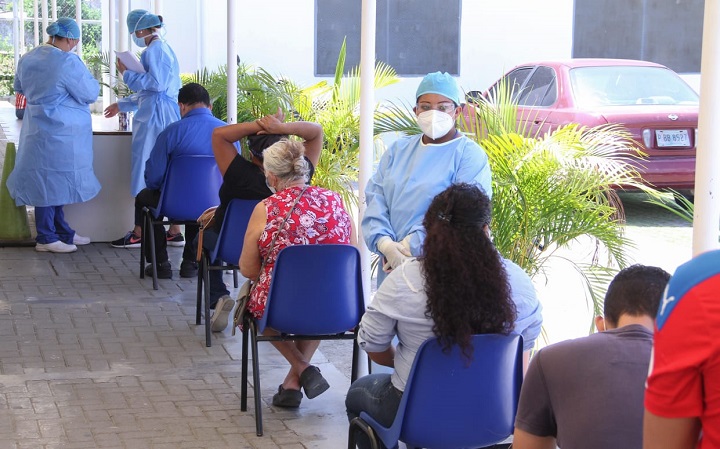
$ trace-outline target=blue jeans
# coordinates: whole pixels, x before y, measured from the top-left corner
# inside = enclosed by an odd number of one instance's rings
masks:
[[[229,295],[229,291],[223,280],[223,270],[209,270],[209,283],[210,291],[209,304],[211,309],[214,309],[220,297],[225,295]],[[212,252],[216,246],[219,235],[213,228],[208,228],[203,231],[203,248],[209,252]],[[211,261],[211,266],[220,266],[221,264],[220,260]],[[191,246],[197,249],[197,237],[195,237]]]
[[[34,208],[35,220],[37,233],[36,242],[40,244],[48,244],[53,243],[59,240],[67,244],[73,244],[75,232],[64,219],[63,206],[36,207]]]
[[[394,387],[391,381],[391,375],[386,373],[371,374],[358,379],[350,386],[345,400],[347,413],[349,421],[359,416],[361,411],[366,412],[385,427],[389,427],[394,421],[402,396],[403,392]],[[371,447],[368,437],[363,431],[356,431],[356,438],[357,448],[366,449]],[[380,449],[386,448],[382,442],[378,441]]]

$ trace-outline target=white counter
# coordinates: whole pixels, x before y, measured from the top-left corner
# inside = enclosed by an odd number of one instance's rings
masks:
[[[98,195],[88,202],[67,205],[64,207],[65,219],[80,235],[88,237],[94,242],[108,242],[122,237],[133,228],[134,216],[134,199],[130,193],[130,169],[132,132],[118,130],[118,117],[108,119],[98,116],[93,116],[93,165],[95,174],[102,187]]]

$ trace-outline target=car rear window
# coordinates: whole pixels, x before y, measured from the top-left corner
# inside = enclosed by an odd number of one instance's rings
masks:
[[[652,104],[657,105],[698,105],[698,94],[684,82],[676,73],[668,69],[660,67],[614,66],[603,66],[601,67],[582,67],[571,69],[570,74],[570,80],[574,98],[579,107],[586,108],[613,106]]]

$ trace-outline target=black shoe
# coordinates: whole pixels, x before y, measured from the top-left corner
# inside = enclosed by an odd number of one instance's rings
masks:
[[[292,408],[296,408],[300,406],[303,396],[300,390],[285,389],[280,385],[277,393],[273,396],[272,403],[275,406],[279,407]]]
[[[158,279],[172,279],[172,272],[171,265],[169,261],[158,263],[157,268],[157,275]],[[145,275],[151,277],[152,277],[152,264],[148,264],[145,268]]]
[[[312,399],[329,389],[329,385],[325,378],[321,374],[319,368],[311,365],[302,372],[300,376],[300,383],[308,399]]]
[[[188,260],[182,260],[180,268],[180,277],[185,278],[192,278],[197,277],[198,273],[198,266],[197,262],[192,261]]]

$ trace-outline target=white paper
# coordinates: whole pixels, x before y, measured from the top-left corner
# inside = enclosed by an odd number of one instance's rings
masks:
[[[129,51],[115,51],[118,58],[125,66],[129,70],[139,73],[146,73],[145,69],[135,55]]]

